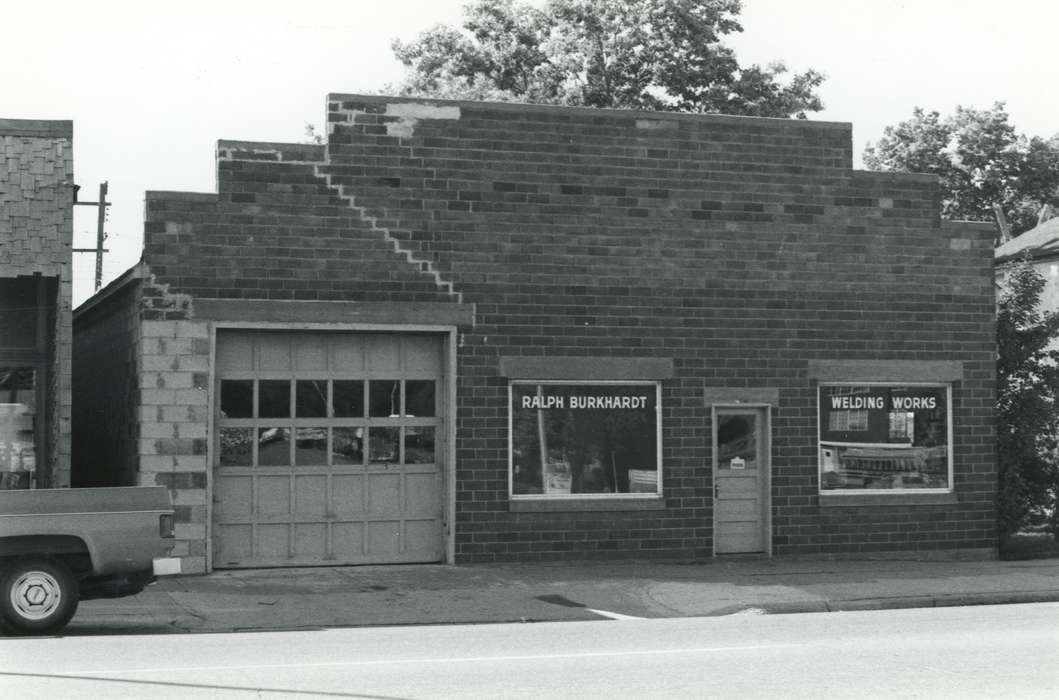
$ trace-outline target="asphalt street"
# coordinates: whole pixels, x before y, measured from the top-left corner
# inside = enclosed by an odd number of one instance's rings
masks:
[[[1053,698],[1059,695],[1059,603],[781,615],[739,614],[722,617],[578,622],[353,628],[290,632],[0,639],[0,696],[20,698],[273,698],[324,697],[359,698],[507,698],[784,697]]]

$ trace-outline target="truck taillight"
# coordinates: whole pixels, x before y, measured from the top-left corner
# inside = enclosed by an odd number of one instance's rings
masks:
[[[161,538],[174,538],[174,518],[173,514],[163,514],[159,516],[159,533]]]

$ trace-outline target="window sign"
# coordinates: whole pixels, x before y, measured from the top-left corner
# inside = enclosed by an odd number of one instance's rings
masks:
[[[558,497],[660,493],[659,388],[658,383],[542,383],[516,382],[510,386],[510,441],[511,489],[513,497]]]
[[[951,454],[950,445],[951,419],[949,390],[947,386],[920,386],[862,384],[858,385],[822,385],[819,389],[820,485],[821,491],[921,489],[947,490],[951,488]]]
[[[0,366],[0,489],[25,489],[30,487],[31,478],[36,466],[36,402],[36,370],[31,367],[12,367]]]

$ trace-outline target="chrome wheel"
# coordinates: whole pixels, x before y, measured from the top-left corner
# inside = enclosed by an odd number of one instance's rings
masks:
[[[22,573],[13,583],[10,589],[10,599],[13,610],[21,617],[27,620],[41,620],[53,615],[62,603],[62,587],[59,581],[47,571],[31,570]]]

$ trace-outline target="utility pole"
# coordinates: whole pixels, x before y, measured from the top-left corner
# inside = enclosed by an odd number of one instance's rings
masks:
[[[100,183],[98,202],[80,202],[76,200],[76,193],[74,204],[80,206],[94,206],[98,208],[97,217],[96,248],[90,248],[72,249],[76,253],[96,253],[95,267],[94,291],[98,291],[102,284],[102,270],[103,254],[110,251],[103,247],[107,236],[105,228],[107,209],[111,204],[105,200],[108,190],[108,182]]]

